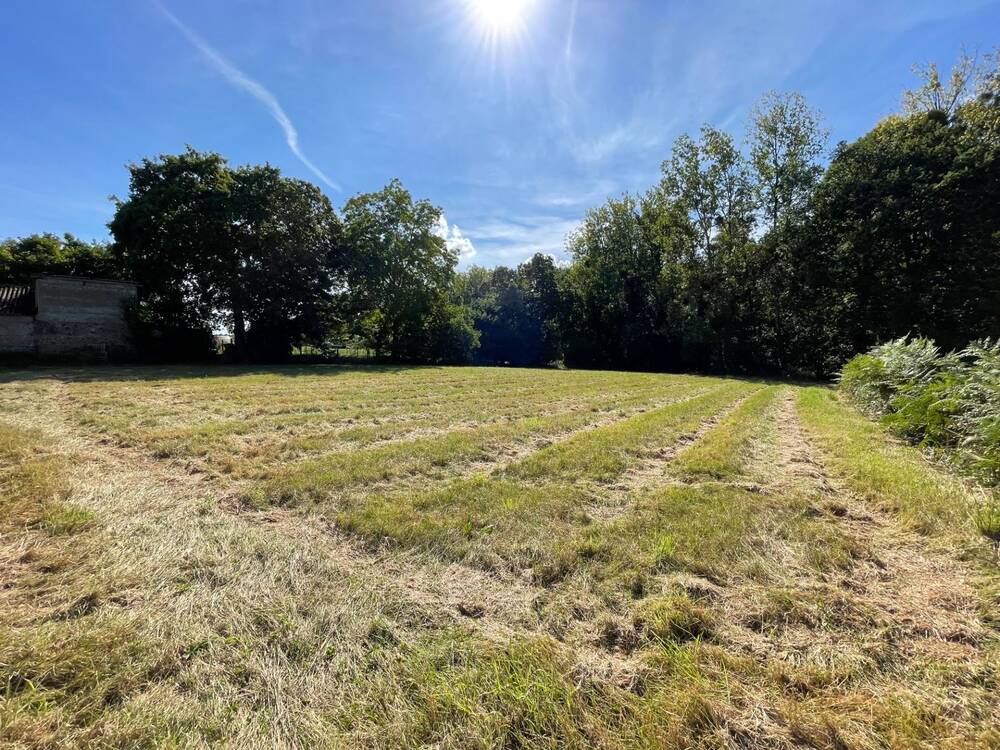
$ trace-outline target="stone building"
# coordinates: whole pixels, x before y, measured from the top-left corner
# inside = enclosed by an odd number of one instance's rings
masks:
[[[42,358],[101,360],[126,356],[130,353],[128,331],[124,316],[124,304],[136,296],[137,285],[130,282],[63,276],[39,276],[29,284],[0,286],[0,355],[18,355]]]

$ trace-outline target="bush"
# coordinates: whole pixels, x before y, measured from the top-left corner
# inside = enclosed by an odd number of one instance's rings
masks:
[[[962,351],[942,355],[932,341],[905,337],[874,348],[866,354],[856,356],[843,367],[839,386],[866,413],[879,417],[895,433],[921,446],[944,451],[960,465],[973,471],[990,483],[1000,483],[1000,341],[984,340],[972,343]]]

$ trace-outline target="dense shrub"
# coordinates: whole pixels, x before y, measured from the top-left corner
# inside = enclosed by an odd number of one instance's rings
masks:
[[[1000,341],[980,340],[959,351],[943,355],[933,342],[926,339],[905,337],[876,347],[865,354],[856,356],[845,365],[840,376],[840,386],[865,413],[879,417],[895,433],[922,446],[945,451],[957,463],[976,472],[991,483],[1000,484]]]

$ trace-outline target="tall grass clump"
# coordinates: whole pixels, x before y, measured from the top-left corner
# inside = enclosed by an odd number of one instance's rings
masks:
[[[1000,341],[983,340],[972,343],[961,351],[944,354],[928,339],[903,337],[874,348],[865,354],[856,356],[845,365],[840,376],[840,388],[867,414],[879,417],[895,433],[926,448],[942,451],[957,464],[974,472],[991,484],[1000,484]]]

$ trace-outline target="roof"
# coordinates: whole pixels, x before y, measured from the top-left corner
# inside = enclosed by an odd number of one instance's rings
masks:
[[[0,315],[29,315],[33,313],[34,303],[34,295],[30,284],[14,285],[0,286]]]
[[[53,274],[41,274],[32,277],[34,281],[42,281],[49,280],[74,282],[85,285],[88,284],[113,285],[133,287],[140,286],[135,282],[122,279],[114,279],[75,275]]]

